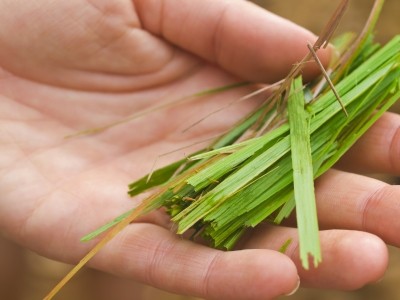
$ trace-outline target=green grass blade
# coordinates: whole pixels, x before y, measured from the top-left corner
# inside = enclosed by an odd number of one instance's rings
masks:
[[[288,102],[288,114],[290,130],[291,151],[293,174],[294,191],[296,206],[297,223],[298,227],[300,244],[300,257],[304,268],[309,270],[309,255],[313,256],[315,268],[321,261],[321,253],[319,239],[319,235],[314,186],[313,166],[312,162],[310,138],[310,123],[309,116],[304,107],[305,103],[301,78],[298,78],[293,81]]]
[[[90,241],[106,231],[119,223],[127,217],[132,213],[133,209],[122,214],[114,219],[110,222],[106,224],[105,224],[94,231],[81,238],[82,243],[83,242],[87,242]]]
[[[130,196],[134,196],[144,192],[154,187],[159,186],[165,183],[171,179],[171,178],[178,170],[180,168],[188,162],[187,159],[183,159],[168,165],[155,171],[151,175],[147,175],[134,182],[129,185],[129,189],[128,193]]]

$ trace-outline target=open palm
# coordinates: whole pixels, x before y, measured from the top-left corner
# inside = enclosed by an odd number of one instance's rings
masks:
[[[138,203],[139,199],[130,200],[126,194],[127,184],[149,172],[157,156],[212,137],[223,131],[255,106],[253,102],[240,103],[184,132],[187,127],[208,113],[228,104],[246,93],[245,87],[175,107],[164,109],[99,134],[71,139],[63,139],[68,134],[123,119],[139,111],[212,87],[222,86],[241,80],[272,82],[281,78],[306,52],[305,43],[315,37],[293,24],[261,10],[244,1],[108,1],[104,0],[30,1],[0,0],[0,144],[0,230],[9,238],[45,256],[70,263],[76,262],[94,245],[80,243],[79,238]],[[318,182],[317,190],[322,239],[324,260],[320,268],[307,272],[301,269],[296,249],[297,242],[292,243],[286,256],[275,251],[289,237],[296,239],[296,229],[266,226],[258,228],[241,245],[244,250],[225,253],[181,239],[172,233],[169,221],[163,212],[155,212],[128,227],[103,250],[91,263],[93,267],[150,284],[170,291],[215,299],[264,299],[291,292],[296,287],[299,275],[307,286],[351,289],[381,278],[387,263],[386,249],[382,240],[399,245],[400,241],[396,234],[400,228],[396,216],[400,211],[400,206],[394,202],[400,194],[399,190],[376,180],[342,171],[331,171]],[[397,131],[400,121],[397,115],[387,114],[343,160],[341,166],[348,171],[398,173],[400,164],[394,159],[400,148]],[[188,149],[175,152],[163,162],[188,154]],[[311,66],[305,72],[305,76],[313,76],[317,70]],[[322,53],[322,60],[328,61],[328,53]],[[369,231],[377,236],[356,230]]]

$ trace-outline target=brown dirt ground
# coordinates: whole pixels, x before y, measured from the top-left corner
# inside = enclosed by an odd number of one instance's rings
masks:
[[[4,240],[0,239],[0,299],[9,300],[25,300],[40,299],[58,279],[62,277],[70,267],[66,265],[43,258],[36,255]],[[132,282],[123,281],[97,271],[86,269],[69,285],[57,299],[64,300],[70,299],[79,300],[133,299],[138,300],[185,300],[194,299],[167,293]],[[354,292],[320,291],[302,289],[290,298],[296,300],[331,300],[335,299],[348,300],[361,300],[378,299],[385,300],[400,299],[400,289],[398,285],[400,278],[400,250],[390,247],[390,266],[384,279],[380,282],[366,287]],[[255,2],[278,14],[304,26],[317,33],[319,32],[338,2],[330,0],[303,0],[299,1],[289,0],[259,0]],[[399,33],[400,23],[399,13],[400,9],[400,0],[387,0],[380,22],[377,28],[377,40],[384,42],[394,35]],[[353,0],[344,20],[338,30],[342,31],[359,31],[367,15],[372,0]]]

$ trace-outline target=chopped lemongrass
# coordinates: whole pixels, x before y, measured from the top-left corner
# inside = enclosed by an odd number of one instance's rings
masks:
[[[149,181],[146,176],[130,185],[130,194],[135,195],[155,186],[161,186],[167,191],[156,199],[161,206],[165,206],[173,215],[173,220],[178,224],[178,233],[182,233],[194,226],[203,230],[198,231],[215,246],[230,249],[233,245],[232,241],[237,239],[246,227],[253,227],[264,220],[270,220],[279,223],[292,212],[295,206],[293,199],[293,183],[289,124],[285,123],[264,135],[237,143],[225,143],[211,151],[204,150],[194,155],[188,160],[179,161],[154,172]],[[310,117],[311,152],[312,156],[314,177],[318,177],[333,165],[350,147],[400,96],[399,88],[400,68],[400,37],[396,37],[379,51],[370,52],[370,56],[352,72],[338,81],[336,87],[348,112],[348,117],[340,113],[341,107],[332,91],[323,91],[305,107]],[[273,117],[271,113],[262,113],[258,112],[248,116],[254,126],[261,115]],[[300,235],[300,244],[307,243],[307,235]],[[262,106],[271,110],[276,110],[276,106]],[[247,130],[253,125],[246,124]],[[245,121],[237,126],[243,126]],[[237,140],[240,134],[235,134]],[[115,219],[110,225],[116,223]],[[174,179],[177,175],[180,179]]]
[[[293,174],[294,195],[296,206],[297,225],[299,232],[299,237],[302,242],[300,245],[300,257],[304,268],[309,269],[308,255],[313,256],[315,268],[321,261],[321,255],[316,205],[314,189],[314,179],[310,137],[310,115],[305,109],[305,102],[301,77],[293,81],[288,102],[288,116],[290,127],[291,153]]]

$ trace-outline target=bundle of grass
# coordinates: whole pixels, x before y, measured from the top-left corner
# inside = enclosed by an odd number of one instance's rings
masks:
[[[318,226],[314,190],[314,180],[334,165],[339,159],[376,120],[400,98],[400,35],[382,47],[374,43],[371,34],[383,4],[383,0],[376,0],[364,30],[355,41],[347,34],[334,42],[342,52],[340,59],[326,72],[320,64],[323,77],[304,86],[300,73],[303,64],[311,59],[319,63],[316,53],[319,48],[326,46],[344,11],[348,1],[342,1],[337,11],[315,44],[309,45],[310,53],[299,64],[295,66],[287,77],[262,105],[233,128],[214,142],[210,147],[158,170],[129,185],[129,195],[134,196],[150,189],[155,189],[154,193],[135,208],[83,238],[89,240],[109,229],[114,227],[98,244],[46,298],[49,299],[106,243],[137,217],[164,206],[177,227],[178,235],[193,229],[193,236],[201,236],[213,247],[230,250],[247,229],[266,221],[278,224],[296,209],[297,226],[299,230],[300,252],[303,267],[308,270],[311,257],[315,268],[322,260],[318,236]]]

